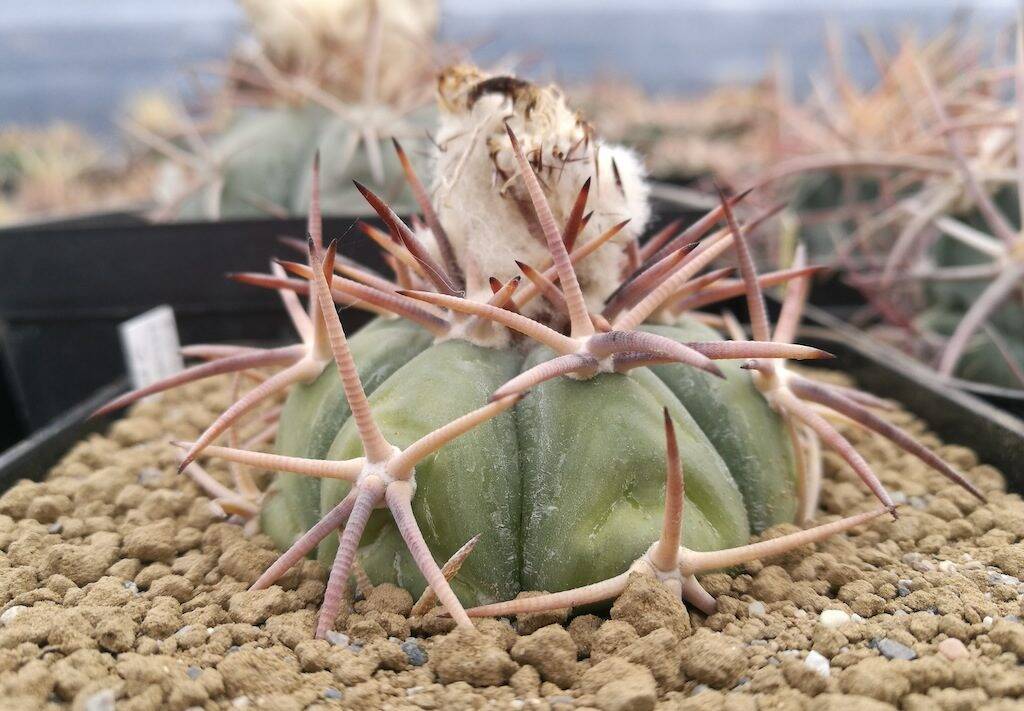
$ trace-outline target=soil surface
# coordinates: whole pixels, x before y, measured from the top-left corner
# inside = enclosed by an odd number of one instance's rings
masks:
[[[895,447],[851,426],[842,426],[902,505],[899,520],[882,517],[848,535],[728,574],[707,575],[703,583],[719,600],[719,612],[709,617],[685,609],[654,581],[637,575],[606,617],[545,614],[480,622],[477,633],[455,632],[437,610],[410,620],[410,595],[388,584],[375,587],[340,615],[330,641],[313,640],[314,619],[324,588],[324,572],[311,560],[266,591],[246,590],[276,555],[269,538],[218,517],[192,481],[177,474],[172,438],[191,439],[228,403],[229,382],[220,380],[187,388],[137,406],[104,436],[95,435],[75,446],[43,483],[21,482],[0,497],[0,708],[150,709],[341,708],[370,709],[705,709],[709,710],[1024,709],[1024,625],[1020,621],[1024,571],[1024,501],[1006,492],[1003,477],[964,448],[942,444],[906,412],[894,412],[891,419],[916,432],[988,493],[983,505]],[[827,454],[821,520],[873,506],[865,488],[839,459]],[[228,470],[207,462],[208,471],[227,483]]]

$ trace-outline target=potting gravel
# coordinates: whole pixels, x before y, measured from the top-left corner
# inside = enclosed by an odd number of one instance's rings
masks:
[[[1024,571],[1024,502],[1006,491],[1002,475],[963,447],[943,445],[903,410],[888,415],[968,473],[990,499],[983,505],[894,446],[847,424],[841,425],[900,503],[900,518],[881,517],[851,533],[729,573],[707,575],[703,581],[720,605],[710,618],[683,608],[658,582],[636,575],[605,617],[557,612],[478,622],[478,632],[454,631],[438,610],[410,620],[411,597],[393,585],[379,585],[341,613],[330,640],[313,640],[314,621],[324,588],[325,572],[309,560],[268,590],[250,593],[247,588],[277,555],[269,538],[217,517],[192,481],[177,474],[172,438],[191,439],[227,404],[229,382],[219,380],[191,386],[138,405],[103,436],[95,435],[75,446],[42,483],[20,482],[0,498],[0,707],[14,709],[319,709],[706,709],[710,710],[983,709],[1024,708],[1024,625],[1020,621]],[[864,486],[837,457],[827,454],[820,520],[874,506]],[[229,472],[214,461],[206,469],[225,482]],[[794,530],[779,525],[768,536]]]

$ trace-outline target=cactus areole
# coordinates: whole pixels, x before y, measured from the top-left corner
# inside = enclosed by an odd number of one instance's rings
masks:
[[[715,606],[694,575],[781,552],[893,510],[892,501],[864,460],[821,414],[826,407],[877,431],[968,487],[961,475],[873,412],[885,403],[857,390],[817,384],[785,369],[786,360],[828,357],[821,350],[792,344],[812,269],[798,262],[790,269],[758,276],[743,235],[768,215],[734,218],[733,197],[683,231],[674,223],[641,243],[638,237],[649,215],[640,163],[628,150],[602,143],[555,90],[459,66],[439,80],[441,116],[434,183],[429,193],[395,145],[424,219],[408,227],[372,190],[357,186],[388,227],[388,234],[365,225],[394,269],[393,280],[346,261],[323,243],[315,186],[311,204],[306,263],[277,262],[271,274],[233,274],[241,282],[279,290],[303,343],[273,350],[196,345],[188,352],[207,361],[169,380],[118,399],[110,409],[152,392],[210,375],[266,367],[279,368],[238,400],[193,443],[184,443],[182,465],[225,511],[255,521],[286,551],[253,587],[267,587],[304,556],[315,554],[331,571],[317,632],[331,629],[350,575],[397,585],[439,600],[460,625],[471,617],[598,602],[618,593],[630,569],[655,575],[705,612]],[[745,545],[749,535],[781,522],[807,522],[816,510],[821,444],[836,450],[874,491],[884,506],[761,544]],[[287,390],[273,454],[214,443],[261,403]],[[193,461],[203,455],[279,472],[266,493],[237,468],[234,490],[216,482]],[[711,318],[692,309],[745,293],[751,310],[752,340],[730,319]],[[377,319],[348,339],[337,316],[336,303],[378,312]],[[789,282],[779,324],[770,331],[760,288]],[[737,256],[739,278],[712,263],[730,249]],[[554,593],[504,603],[526,589]],[[707,324],[716,320],[731,331],[728,341]]]

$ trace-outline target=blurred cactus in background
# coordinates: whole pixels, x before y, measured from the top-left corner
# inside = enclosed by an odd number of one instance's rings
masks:
[[[292,0],[285,2],[241,0],[254,39],[240,43],[225,66],[214,69],[224,83],[196,117],[183,110],[161,111],[151,102],[140,117],[157,120],[158,126],[131,114],[122,125],[133,138],[166,159],[155,186],[155,219],[194,220],[302,214],[308,207],[308,167],[319,150],[322,161],[323,210],[329,214],[364,214],[365,203],[351,184],[354,179],[374,187],[402,208],[410,206],[401,168],[389,146],[391,138],[402,140],[413,163],[421,162],[427,151],[427,129],[436,114],[430,104],[438,62],[436,39],[438,10],[435,2],[356,0]],[[163,121],[171,115],[178,118],[170,127]]]
[[[858,89],[842,68],[842,49],[835,34],[830,38],[833,84],[814,80],[812,97],[799,106],[778,95],[780,164],[754,182],[774,185],[779,195],[796,194],[791,208],[800,216],[801,235],[821,261],[827,260],[867,298],[861,321],[962,386],[1024,389],[1024,244],[1019,221],[1024,165],[1021,160],[1024,81],[1019,37],[1016,63],[1007,34],[994,43],[956,23],[924,44],[907,35],[892,52],[879,39],[866,39],[881,78],[869,91]]]

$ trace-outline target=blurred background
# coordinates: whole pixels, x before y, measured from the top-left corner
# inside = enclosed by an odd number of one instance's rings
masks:
[[[956,13],[970,13],[978,26],[992,32],[1013,17],[1014,0],[689,0],[682,2],[671,0],[564,0],[557,2],[538,0],[441,0],[441,38],[473,47],[473,57],[484,64],[512,54],[531,64],[530,74],[573,84],[602,76],[630,80],[649,91],[663,93],[692,93],[723,83],[750,83],[763,77],[776,51],[801,70],[798,89],[806,90],[807,77],[827,62],[822,36],[827,20],[853,35],[863,29],[891,33],[913,29],[924,36],[947,24]],[[73,122],[99,137],[109,138],[116,133],[115,112],[137,94],[156,90],[189,95],[196,79],[187,69],[226,57],[244,26],[242,9],[232,0],[40,0],[30,3],[0,2],[0,125],[38,125],[60,120]],[[863,77],[873,71],[865,48],[852,42],[848,49],[852,75]]]

